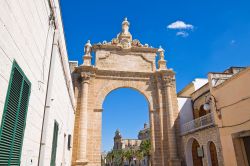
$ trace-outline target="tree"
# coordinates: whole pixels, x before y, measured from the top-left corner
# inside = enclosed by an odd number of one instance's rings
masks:
[[[133,159],[133,151],[130,149],[126,149],[124,153],[124,156],[129,163],[129,166],[130,164]]]
[[[113,150],[114,156],[114,162],[115,166],[122,166],[123,162],[123,158],[122,154],[123,156],[122,150]]]
[[[150,159],[151,155],[151,144],[150,140],[143,140],[140,145],[140,151],[142,151],[143,155],[147,157],[147,161],[148,165],[151,165],[151,157]]]
[[[141,166],[141,160],[142,160],[144,156],[143,157],[143,153],[140,149],[135,151],[135,156],[139,163],[139,166]]]
[[[111,151],[107,153],[106,158],[106,160],[108,164],[108,166],[123,166],[124,158],[124,154],[123,150],[111,150]]]
[[[107,153],[106,159],[109,166],[112,166],[113,164],[114,155],[113,151],[111,151]]]

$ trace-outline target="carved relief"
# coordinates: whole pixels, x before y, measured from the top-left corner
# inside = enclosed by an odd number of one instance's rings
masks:
[[[143,71],[152,71],[154,70],[153,61],[151,60],[149,60],[149,56],[147,57],[146,55],[140,54],[131,54],[119,52],[114,52],[116,51],[110,52],[98,51],[96,54],[96,66],[100,69],[110,70],[111,69],[121,71],[136,71],[134,70]],[[152,60],[154,57],[155,56],[152,56]]]
[[[174,86],[175,82],[175,78],[173,76],[169,75],[164,75],[162,78],[163,85],[169,87],[170,86]]]
[[[126,17],[122,23],[122,31],[119,33],[118,33],[117,37],[112,39],[111,42],[103,41],[103,43],[98,43],[98,45],[104,45],[117,46],[122,48],[123,49],[127,50],[131,48],[132,47],[143,47],[147,48],[150,46],[147,44],[142,45],[138,39],[134,39],[133,41],[131,33],[129,32],[129,28],[130,24],[127,19]]]
[[[90,72],[81,72],[80,76],[81,78],[82,83],[89,83],[90,77]]]

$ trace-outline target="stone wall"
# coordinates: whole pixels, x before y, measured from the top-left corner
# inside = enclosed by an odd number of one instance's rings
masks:
[[[106,51],[101,50],[96,52],[96,67],[98,67],[98,69],[110,70],[125,71],[135,71],[136,68],[137,70],[138,71],[155,71],[155,54],[153,53],[141,53],[131,52],[127,53],[122,52]]]
[[[74,76],[75,78],[75,86],[77,90],[76,96],[76,100],[80,101],[77,106],[77,117],[75,123],[75,133],[73,157],[73,165],[77,163],[77,157],[81,152],[86,153],[87,160],[82,162],[83,163],[87,162],[89,166],[99,165],[101,156],[101,139],[102,117],[102,105],[107,95],[112,91],[119,88],[131,88],[136,90],[143,94],[148,102],[149,106],[149,111],[151,132],[152,150],[153,154],[152,158],[154,165],[167,165],[171,162],[173,162],[170,158],[169,148],[177,154],[180,152],[180,143],[174,147],[169,147],[180,141],[179,137],[175,135],[179,134],[179,123],[177,105],[177,99],[175,86],[175,82],[171,83],[171,89],[169,84],[170,89],[166,91],[166,86],[161,73],[145,72],[130,72],[101,70],[90,67],[85,67],[81,66],[76,69]],[[87,111],[86,118],[83,120],[87,121],[87,129],[84,133],[81,129],[81,116],[85,116],[82,112],[83,106],[82,102],[84,93],[82,89],[87,72],[89,76],[87,83],[88,87],[87,91],[88,95],[87,106]],[[83,142],[80,138],[87,138],[86,152],[84,152],[79,148]],[[169,140],[169,129],[170,125],[174,136],[170,136],[175,140]],[[172,70],[167,70],[165,74],[172,78],[173,74]],[[173,114],[169,115],[170,108]],[[171,119],[166,119],[171,116]],[[83,73],[85,74],[78,74]]]
[[[213,127],[204,129],[182,136],[182,143],[184,147],[185,150],[182,151],[182,157],[185,161],[186,166],[190,166],[188,160],[192,160],[192,158],[188,157],[188,153],[190,153],[191,152],[188,145],[193,142],[191,141],[190,143],[190,140],[195,139],[198,141],[199,145],[203,147],[204,156],[202,160],[203,162],[203,166],[210,166],[209,163],[208,150],[209,152],[208,146],[210,142],[212,142],[214,143],[216,147],[217,155],[219,166],[223,166],[224,164],[222,153],[222,149],[219,134],[219,129],[216,127]]]

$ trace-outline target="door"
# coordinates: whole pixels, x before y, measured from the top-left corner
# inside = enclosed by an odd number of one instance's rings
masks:
[[[196,166],[203,166],[202,159],[202,157],[199,157],[198,154],[198,148],[200,148],[199,143],[198,144],[197,140],[194,140],[192,144],[192,151],[193,165]]]
[[[211,161],[211,165],[214,166],[218,166],[219,165],[218,162],[217,153],[215,144],[212,142],[210,142],[209,146]]]

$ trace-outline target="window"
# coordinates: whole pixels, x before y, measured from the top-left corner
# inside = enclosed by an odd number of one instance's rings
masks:
[[[57,165],[56,164],[56,156],[57,146],[58,134],[59,126],[58,128],[58,124],[55,120],[54,125],[53,137],[52,146],[51,161],[50,165],[53,166]]]
[[[21,69],[14,60],[13,64],[7,93],[2,119],[0,131],[0,165],[20,165],[20,160],[22,148],[24,133],[26,121],[26,117],[28,108],[29,98],[30,94],[31,84]]]
[[[248,164],[250,164],[250,136],[247,136],[242,138],[244,143],[244,147],[247,160],[248,160]]]

